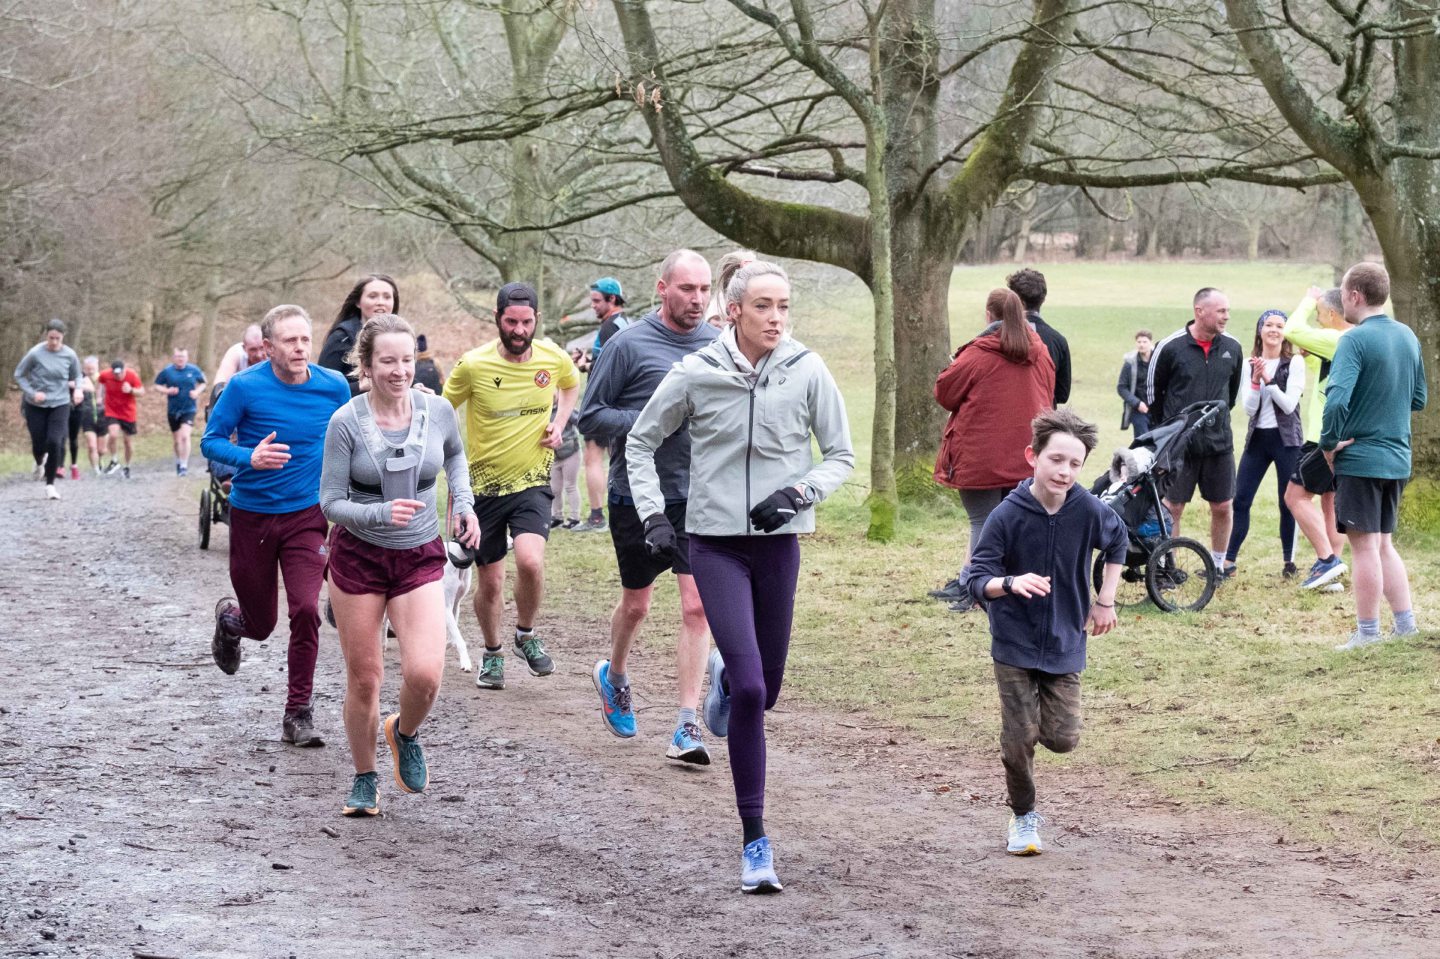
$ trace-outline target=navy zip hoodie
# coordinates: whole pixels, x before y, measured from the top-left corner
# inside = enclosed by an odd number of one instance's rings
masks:
[[[1052,516],[1031,492],[1034,478],[1025,480],[1005,498],[985,522],[963,584],[973,597],[985,603],[991,626],[993,659],[1005,665],[1057,674],[1082,672],[1086,658],[1086,623],[1090,611],[1092,550],[1102,550],[1107,563],[1124,563],[1127,544],[1126,528],[1116,512],[1078,484],[1071,486],[1060,509]],[[1019,575],[1027,572],[1050,576],[1051,592],[1047,597],[1025,598],[1014,594],[985,599],[984,588],[992,578]]]

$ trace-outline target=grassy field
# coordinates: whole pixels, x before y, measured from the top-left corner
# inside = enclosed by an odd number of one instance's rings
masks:
[[[1049,763],[1077,763],[1108,769],[1121,790],[1165,794],[1186,802],[1230,805],[1272,815],[1293,838],[1333,839],[1388,848],[1429,849],[1440,840],[1440,652],[1433,611],[1440,608],[1440,541],[1403,528],[1397,539],[1408,561],[1424,635],[1351,655],[1331,651],[1352,627],[1352,596],[1303,594],[1282,578],[1273,483],[1261,490],[1238,577],[1200,614],[1126,613],[1117,632],[1093,642],[1085,678],[1087,727],[1079,752],[1041,760],[1039,778],[1042,806]],[[923,594],[955,573],[968,527],[954,497],[902,510],[898,539],[884,546],[865,541],[870,424],[873,409],[869,294],[857,283],[833,280],[797,290],[797,336],[825,357],[846,395],[860,462],[850,484],[820,508],[819,533],[806,541],[788,686],[790,696],[871,722],[895,722],[926,736],[996,753],[994,780],[965,787],[999,797],[1003,789],[987,623],[981,614],[956,615]],[[1074,359],[1073,407],[1101,424],[1101,445],[1086,477],[1104,470],[1110,449],[1123,444],[1114,381],[1135,329],[1146,327],[1162,337],[1184,324],[1195,288],[1219,285],[1232,298],[1232,331],[1248,348],[1256,315],[1268,306],[1291,310],[1308,284],[1328,280],[1328,268],[1280,264],[1070,264],[1044,267],[1052,293],[1043,313],[1068,336]],[[558,534],[551,540],[548,609],[583,610],[598,621],[613,605],[619,587],[608,537]],[[670,690],[646,686],[646,659],[665,656],[678,621],[674,588],[660,588],[633,672],[641,698],[668,705]],[[957,344],[980,328],[984,295],[1003,280],[1007,267],[958,269],[951,291],[952,330]],[[589,659],[603,655],[608,641],[599,630],[593,640],[555,654]],[[168,457],[168,436],[142,436],[142,458]],[[0,464],[5,472],[30,468],[14,440]],[[1312,561],[1302,538],[1296,557],[1303,570]],[[1198,508],[1187,531],[1201,532],[1205,518]]]

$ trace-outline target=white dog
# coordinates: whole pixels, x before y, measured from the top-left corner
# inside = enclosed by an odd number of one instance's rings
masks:
[[[473,663],[468,652],[468,647],[458,625],[458,617],[462,603],[470,591],[473,579],[473,570],[468,567],[462,569],[447,561],[442,581],[444,595],[447,642],[456,649],[460,670],[467,673],[473,671]],[[388,617],[384,621],[382,634],[385,638],[385,647],[388,651],[391,628]]]

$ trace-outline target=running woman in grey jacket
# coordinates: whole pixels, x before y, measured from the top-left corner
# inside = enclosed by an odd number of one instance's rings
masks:
[[[704,720],[714,736],[727,736],[743,837],[741,891],[774,892],[781,890],[763,820],[766,755],[763,713],[778,700],[788,649],[799,566],[798,533],[814,532],[813,504],[834,492],[853,469],[854,455],[842,396],[821,358],[786,335],[790,305],[790,281],[781,267],[759,260],[739,270],[726,289],[726,306],[732,325],[716,341],[676,363],[633,425],[626,446],[629,480],[649,549],[659,557],[675,550],[676,533],[665,513],[665,500],[655,466],[655,453],[665,439],[688,422],[691,439],[690,470],[692,480],[686,518],[691,566],[718,650],[710,656],[710,689],[705,699]],[[822,461],[813,462],[811,434],[818,440]]]
[[[64,344],[65,324],[60,319],[52,319],[46,324],[45,339],[26,353],[14,371],[14,378],[22,391],[22,409],[32,442],[32,449],[37,475],[43,471],[47,499],[60,499],[54,485],[57,471],[62,468],[64,444],[72,402],[78,405],[82,398],[78,386],[82,376],[80,362],[75,352]]]

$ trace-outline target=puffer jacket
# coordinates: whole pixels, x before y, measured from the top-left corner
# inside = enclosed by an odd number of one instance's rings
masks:
[[[713,536],[760,535],[749,521],[749,510],[779,488],[801,486],[810,502],[819,502],[834,492],[854,468],[854,454],[842,396],[821,358],[792,339],[783,340],[753,371],[740,354],[732,327],[710,344],[676,362],[639,415],[625,442],[628,476],[638,515],[644,518],[663,512],[665,503],[655,465],[655,452],[666,438],[688,422],[691,441],[689,498],[685,517],[688,533]],[[814,510],[803,509],[775,534],[814,532]],[[814,462],[811,435],[817,439],[822,460]]]
[[[1030,351],[1023,363],[1010,360],[1001,352],[998,332],[983,334],[960,348],[948,368],[938,376],[933,392],[938,403],[952,414],[947,421],[934,472],[936,482],[953,489],[1011,489],[1034,472],[1023,456],[1031,437],[1031,422],[1037,414],[1051,408],[1055,379],[1055,364],[1038,334],[1030,330]]]

